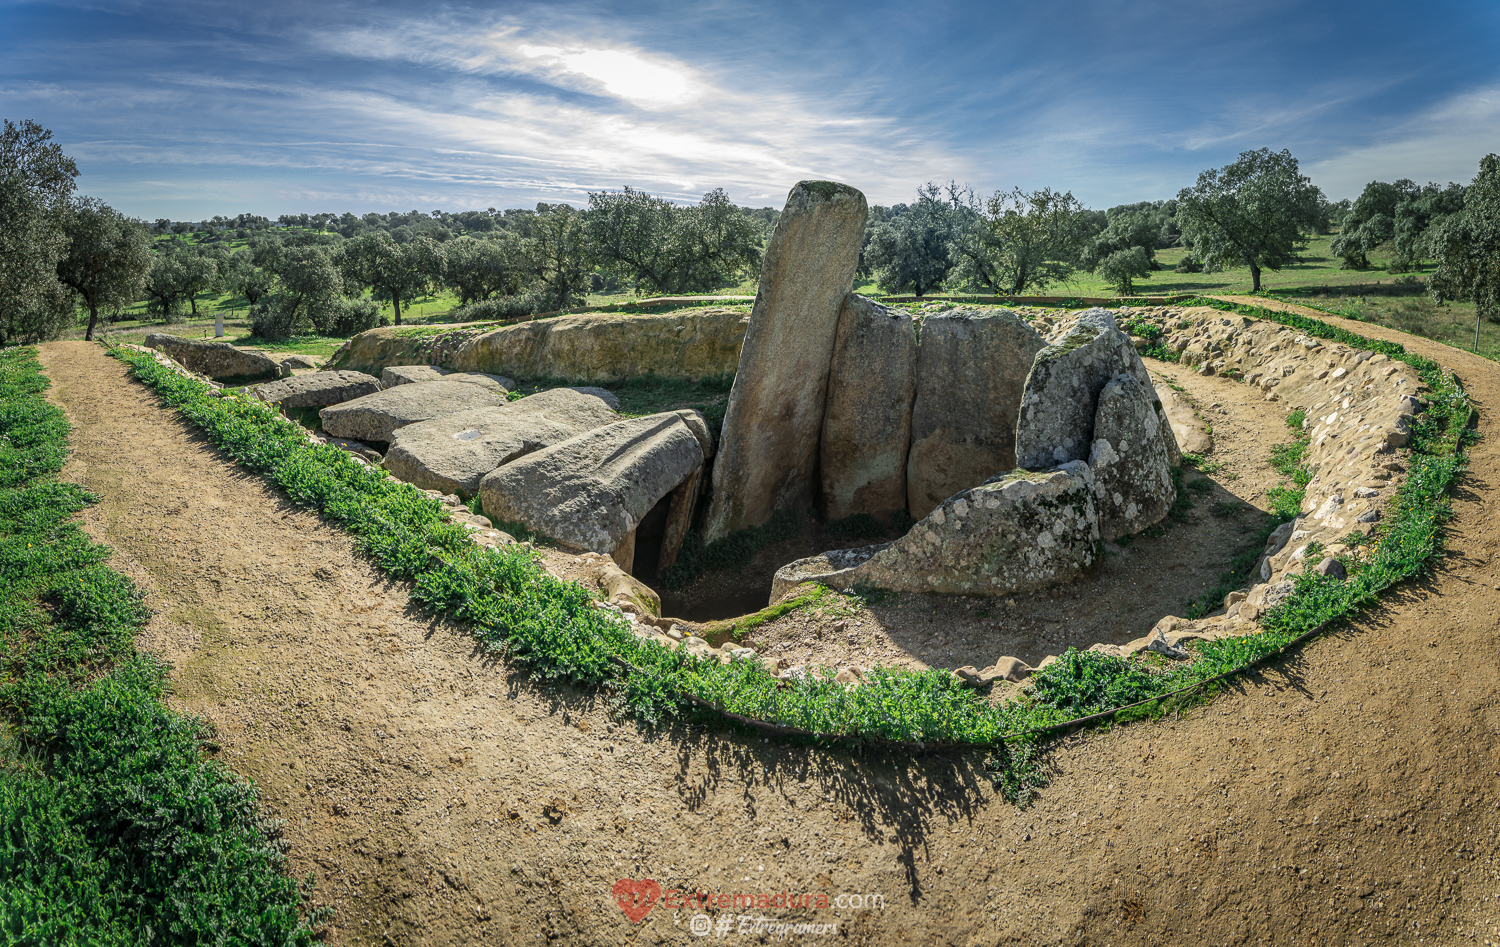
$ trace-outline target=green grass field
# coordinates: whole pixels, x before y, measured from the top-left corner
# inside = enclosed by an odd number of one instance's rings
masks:
[[[1279,271],[1263,271],[1262,290],[1284,301],[1310,305],[1341,316],[1401,330],[1466,349],[1474,349],[1475,312],[1472,303],[1435,304],[1426,294],[1424,282],[1433,269],[1430,263],[1404,275],[1387,272],[1388,257],[1373,253],[1369,271],[1341,270],[1330,249],[1331,236],[1311,239],[1298,260]],[[280,343],[263,343],[249,335],[248,301],[231,293],[200,297],[197,317],[186,317],[169,325],[147,317],[144,300],[124,312],[121,320],[100,326],[109,339],[134,343],[150,332],[166,331],[192,338],[213,338],[215,315],[223,313],[227,340],[272,351],[291,351],[327,358],[344,340],[310,336]],[[1252,285],[1248,269],[1239,268],[1213,273],[1177,273],[1175,267],[1186,251],[1177,248],[1158,251],[1157,258],[1164,268],[1135,283],[1136,295],[1221,294],[1249,294]],[[436,325],[450,322],[459,302],[453,293],[441,292],[417,298],[403,307],[403,324]],[[1113,287],[1086,271],[1048,288],[1048,296],[1114,297]],[[1500,360],[1500,324],[1481,324],[1478,353]],[[589,306],[615,305],[643,297],[628,293],[587,296]],[[717,291],[717,295],[754,295],[757,282],[750,280]],[[875,297],[881,293],[872,279],[857,283],[854,291]],[[387,302],[380,309],[387,318],[393,317],[393,307]],[[68,337],[83,338],[83,322]],[[237,240],[229,244],[234,249],[246,242]]]

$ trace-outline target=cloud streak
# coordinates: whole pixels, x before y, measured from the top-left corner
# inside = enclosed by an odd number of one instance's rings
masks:
[[[198,217],[217,213],[518,206],[541,200],[582,203],[588,191],[629,185],[683,201],[723,186],[738,203],[778,205],[797,179],[828,176],[860,186],[876,204],[908,200],[922,181],[956,178],[983,192],[1013,186],[1063,188],[1096,205],[1167,196],[1249,147],[1290,147],[1323,188],[1340,197],[1381,176],[1468,180],[1500,124],[1495,46],[1477,29],[1432,54],[1443,9],[1395,35],[1379,30],[1387,59],[1368,63],[1339,49],[1361,49],[1363,21],[1379,21],[1386,0],[1349,11],[1300,12],[1297,32],[1263,30],[1292,9],[1282,0],[1217,5],[1164,0],[1129,10],[1097,0],[1005,9],[954,0],[919,10],[881,0],[858,9],[762,1],[753,10],[718,0],[691,5],[592,2],[521,6],[370,4],[180,4],[165,0],[160,5],[0,6],[0,31],[17,37],[0,62],[0,113],[50,126],[83,167],[82,188],[141,216]],[[1476,19],[1477,4],[1437,0]]]

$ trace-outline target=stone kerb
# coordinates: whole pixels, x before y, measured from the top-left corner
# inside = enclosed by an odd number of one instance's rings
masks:
[[[380,376],[386,368],[431,365],[458,371],[491,373],[515,377],[550,377],[600,383],[650,373],[669,378],[693,380],[735,372],[748,318],[741,308],[715,307],[673,313],[635,312],[581,313],[493,328],[490,324],[455,324],[439,335],[429,335],[409,327],[382,327],[358,334],[336,352],[328,367],[356,369]]]
[[[290,374],[290,368],[284,369],[281,363],[260,352],[238,348],[226,342],[187,339],[161,333],[152,333],[144,337],[143,344],[148,348],[160,350],[188,369],[216,379],[233,378],[279,378]]]
[[[840,312],[855,273],[868,209],[862,192],[834,182],[804,181],[793,188],[767,247],[759,287],[742,348],[724,422],[719,455],[713,468],[713,493],[703,532],[710,542],[736,530],[763,524],[779,509],[812,507],[818,490],[817,467],[829,376]]]
[[[1287,326],[1206,308],[1176,309],[1155,307],[1141,310],[1121,310],[1120,318],[1139,318],[1157,323],[1164,331],[1163,344],[1202,374],[1225,376],[1260,389],[1268,400],[1306,413],[1305,429],[1309,438],[1304,464],[1315,474],[1307,486],[1299,517],[1273,532],[1247,591],[1232,594],[1223,611],[1194,622],[1162,619],[1176,628],[1167,638],[1173,644],[1188,637],[1217,637],[1254,632],[1253,620],[1292,591],[1295,575],[1315,566],[1338,570],[1332,560],[1350,550],[1342,541],[1353,533],[1372,534],[1408,469],[1409,453],[1405,450],[1416,415],[1425,409],[1424,387],[1415,368],[1382,355],[1311,337]]]

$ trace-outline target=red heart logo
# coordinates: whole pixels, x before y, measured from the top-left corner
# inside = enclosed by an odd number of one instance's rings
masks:
[[[650,879],[643,880],[621,879],[615,883],[612,889],[613,896],[624,914],[634,923],[638,923],[646,917],[660,898],[662,891],[658,882]]]

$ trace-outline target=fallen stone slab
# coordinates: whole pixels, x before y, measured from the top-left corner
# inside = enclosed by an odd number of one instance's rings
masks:
[[[572,390],[601,399],[612,411],[618,411],[620,407],[620,400],[616,395],[606,389],[594,386],[573,387]]]
[[[321,362],[309,356],[298,354],[293,354],[281,360],[281,364],[285,370],[318,370],[321,366]]]
[[[827,399],[820,443],[820,507],[826,519],[835,520],[858,514],[885,515],[907,507],[907,465],[917,368],[917,337],[910,314],[850,293],[841,307],[829,375]]]
[[[434,365],[402,365],[383,368],[380,373],[380,381],[383,387],[390,388],[398,385],[437,380],[454,373],[449,369]]]
[[[1019,410],[1026,382],[1037,354],[1047,346],[1039,333],[1008,309],[959,309],[928,317],[920,328],[915,402],[912,411],[911,443],[907,463],[907,507],[913,517],[923,517],[947,498],[1016,467],[1016,435]]]
[[[1101,538],[1107,542],[1142,530],[1162,520],[1177,497],[1163,431],[1165,425],[1158,412],[1155,390],[1142,384],[1132,375],[1123,372],[1110,381],[1101,391],[1093,427],[1093,442],[1088,462],[1093,475]]]
[[[793,187],[766,250],[756,299],[744,340],[722,430],[719,456],[714,464],[712,499],[704,526],[707,540],[766,522],[778,510],[813,505],[818,489],[817,468],[830,365],[841,307],[851,285],[864,233],[867,210],[865,195],[850,186],[825,181],[804,181]]]
[[[280,362],[262,353],[237,348],[229,343],[203,340],[193,340],[160,333],[151,333],[142,341],[147,347],[161,351],[189,369],[217,379],[230,378],[278,378],[290,373],[290,369],[284,369]]]
[[[352,371],[327,371],[303,374],[256,386],[252,391],[255,396],[265,402],[279,404],[285,408],[322,407],[346,402],[381,390],[381,383],[372,376]]]
[[[442,377],[442,380],[450,382],[461,382],[479,385],[508,392],[517,386],[513,379],[500,375],[477,372],[454,372]]]
[[[481,480],[494,470],[518,458],[619,419],[600,399],[568,389],[555,389],[534,394],[514,402],[471,409],[404,426],[394,431],[383,466],[399,479],[418,486],[468,498],[478,495]]]
[[[322,409],[319,414],[324,431],[331,436],[367,441],[389,442],[396,430],[407,425],[475,408],[496,406],[506,403],[506,393],[500,386],[443,380],[405,384]]]
[[[1013,471],[950,498],[895,542],[858,550],[844,550],[794,562],[780,570],[773,584],[814,580],[842,590],[860,583],[897,592],[998,595],[1032,590],[1075,579],[1095,564],[1100,542],[1092,473],[1084,462],[1074,461],[1043,472]],[[831,565],[854,563],[819,574],[820,560]]]
[[[642,518],[661,500],[701,468],[705,457],[698,439],[677,413],[667,413],[619,421],[587,432],[525,456],[496,469],[481,480],[480,491],[485,514],[502,521],[519,523],[534,531],[575,548],[610,554],[633,536]]]
[[[1156,396],[1161,403],[1163,412],[1171,428],[1175,441],[1182,452],[1203,456],[1213,452],[1213,439],[1207,423],[1199,416],[1194,406],[1187,396],[1164,383],[1158,383],[1155,387]]]

